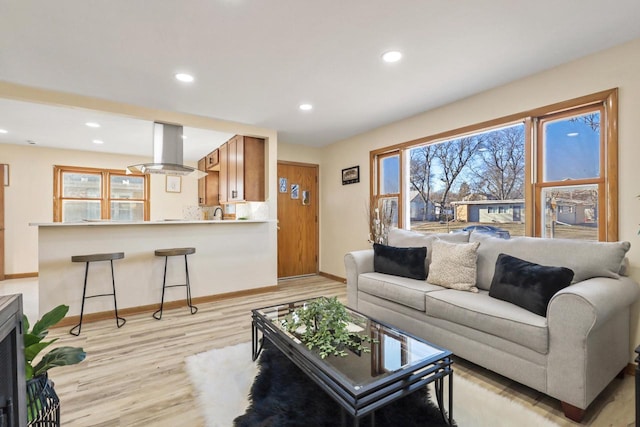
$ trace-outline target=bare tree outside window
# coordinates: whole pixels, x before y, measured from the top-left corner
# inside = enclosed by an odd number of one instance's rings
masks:
[[[424,206],[422,213],[422,221],[426,221],[428,218],[431,195],[431,189],[433,176],[432,167],[435,157],[435,153],[436,149],[435,145],[420,146],[411,150],[410,169],[410,177],[409,177],[411,188],[417,191],[420,198]]]
[[[525,161],[524,138],[524,125],[519,125],[489,132],[485,135],[485,139],[478,155],[479,165],[473,168],[476,178],[475,182],[476,192],[492,200],[520,199],[524,197],[524,173]]]
[[[448,220],[450,205],[449,195],[458,177],[468,164],[485,139],[483,135],[470,136],[443,143],[436,145],[435,156],[440,162],[442,168],[442,172],[439,177],[443,185],[439,203],[441,220]]]
[[[410,148],[410,163],[409,186],[415,193],[410,201],[411,205],[411,220],[422,223],[418,227],[423,226],[430,222],[446,222],[446,227],[441,231],[450,231],[449,222],[454,219],[461,221],[460,227],[454,224],[453,228],[460,228],[462,224],[474,219],[467,216],[460,219],[456,208],[463,202],[474,202],[505,200],[516,200],[524,198],[524,173],[525,161],[524,138],[524,124],[519,124],[499,129],[494,129],[464,137],[416,147]],[[503,216],[494,218],[503,222],[506,212],[501,212]],[[516,208],[517,214],[522,211],[523,205]],[[521,227],[521,217],[514,219]],[[519,235],[523,233],[515,231]]]

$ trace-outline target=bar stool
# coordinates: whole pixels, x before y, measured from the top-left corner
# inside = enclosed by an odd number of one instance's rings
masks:
[[[194,254],[197,250],[191,246],[187,248],[179,248],[161,249],[155,250],[155,256],[165,256],[164,276],[163,281],[162,295],[160,309],[153,313],[153,317],[158,320],[160,320],[162,316],[165,291],[166,288],[171,287],[186,287],[187,299],[187,304],[192,315],[198,311],[197,307],[193,306],[191,298],[189,275],[187,259],[187,255]],[[184,256],[185,264],[186,283],[182,284],[166,285],[167,262],[169,256]]]
[[[72,262],[82,262],[86,263],[81,310],[80,318],[80,322],[70,330],[70,334],[77,336],[80,336],[83,317],[85,299],[113,295],[116,323],[118,328],[122,327],[126,322],[126,319],[118,316],[114,273],[113,266],[113,260],[124,258],[124,252],[116,252],[114,253],[108,253],[72,256],[71,259]],[[111,266],[112,284],[113,293],[90,295],[86,296],[88,271],[90,262],[97,262],[100,261],[110,261]],[[73,331],[77,328],[77,332]]]

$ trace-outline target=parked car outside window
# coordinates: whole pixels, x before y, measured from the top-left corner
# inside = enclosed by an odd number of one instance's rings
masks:
[[[455,230],[454,232],[472,232],[472,231],[490,234],[496,237],[505,239],[509,239],[510,235],[509,231],[501,228],[489,225],[472,225],[463,228],[459,230]]]

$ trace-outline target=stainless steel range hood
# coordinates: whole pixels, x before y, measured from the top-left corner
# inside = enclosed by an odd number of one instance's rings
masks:
[[[184,176],[192,173],[198,178],[206,176],[206,172],[203,172],[191,167],[183,165],[183,126],[177,125],[154,122],[153,137],[153,163],[148,163],[132,165],[127,167],[127,173],[157,174],[174,175]]]

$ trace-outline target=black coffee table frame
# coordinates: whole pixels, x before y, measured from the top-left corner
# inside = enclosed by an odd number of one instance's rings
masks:
[[[372,426],[375,422],[375,411],[395,401],[424,387],[433,382],[435,386],[435,396],[443,419],[451,426],[453,418],[453,386],[452,353],[398,329],[373,319],[368,319],[399,333],[443,350],[442,354],[422,360],[356,389],[344,379],[343,375],[322,361],[319,356],[304,345],[294,340],[273,324],[272,320],[259,312],[271,307],[252,310],[252,357],[255,362],[262,349],[265,338],[268,340],[285,355],[343,408],[343,425],[346,425],[345,411],[353,417],[353,425],[358,427],[360,419],[368,415],[372,416]],[[444,380],[448,376],[448,415],[444,409]],[[355,313],[368,318],[368,317],[351,309]]]

